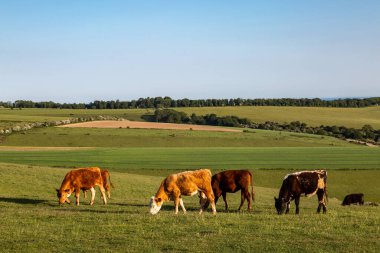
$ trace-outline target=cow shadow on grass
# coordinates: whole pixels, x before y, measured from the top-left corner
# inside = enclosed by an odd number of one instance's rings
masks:
[[[147,207],[147,208],[149,207],[149,203],[145,204],[129,203],[110,203],[106,205],[111,205],[111,206],[115,205],[116,206],[131,207]]]
[[[68,213],[89,213],[114,214],[131,214],[136,213],[136,211],[128,210],[108,210],[90,209],[88,208],[84,209],[80,209],[66,208],[62,207],[62,208],[57,209],[57,211]]]
[[[0,202],[10,203],[23,204],[40,204],[48,202],[47,200],[32,199],[24,198],[16,198],[0,197]]]

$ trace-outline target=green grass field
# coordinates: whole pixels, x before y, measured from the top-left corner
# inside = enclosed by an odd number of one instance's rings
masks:
[[[24,132],[15,133],[5,138],[0,145],[17,146],[38,146],[101,147],[265,147],[294,146],[302,147],[325,146],[358,146],[336,138],[325,136],[274,131],[256,130],[249,130],[249,132],[224,132],[177,130],[137,129],[100,129],[78,128],[60,128],[51,127],[47,128],[38,128]]]
[[[293,205],[289,215],[277,216],[273,206],[273,197],[278,191],[277,187],[259,187],[259,182],[255,183],[256,201],[252,212],[237,212],[240,194],[227,194],[231,210],[225,213],[222,201],[217,204],[218,214],[214,216],[209,212],[199,216],[197,197],[185,197],[184,202],[188,211],[187,215],[174,215],[173,203],[166,203],[158,215],[153,216],[148,213],[148,198],[155,193],[164,175],[160,172],[153,176],[116,172],[110,172],[116,188],[111,190],[111,198],[107,206],[102,206],[98,191],[94,207],[81,197],[81,205],[77,207],[73,205],[59,206],[54,189],[58,187],[68,169],[8,164],[0,164],[0,218],[1,248],[3,252],[54,252],[58,251],[71,252],[248,252],[377,252],[380,246],[378,238],[380,216],[379,207],[363,206],[341,207],[340,200],[330,197],[327,215],[315,214],[317,203],[316,197],[301,199],[300,216],[295,215]],[[358,179],[344,178],[344,173],[338,173],[330,178],[340,184],[349,184],[358,183]],[[366,184],[360,179],[358,184]],[[273,175],[269,170],[269,177]]]
[[[92,110],[80,109],[76,110],[70,109],[44,109],[24,108],[20,110],[18,109],[0,108],[0,129],[5,128],[11,126],[15,124],[20,124],[34,122],[40,122],[61,120],[70,118],[74,118],[94,116],[102,115],[123,117],[132,120],[142,120],[141,117],[143,114],[151,112],[152,110],[139,109],[117,110]]]
[[[369,124],[376,129],[380,129],[380,106],[375,107],[357,108],[338,108],[316,107],[263,107],[244,106],[240,107],[214,107],[192,108],[176,108],[176,110],[185,112],[190,115],[193,113],[200,115],[214,113],[220,116],[224,116],[231,115],[248,118],[255,122],[260,122],[271,121],[283,123],[285,122],[298,121],[306,123],[311,126],[332,125],[360,128],[365,124]]]
[[[0,151],[0,162],[61,167],[69,168],[97,166],[119,172],[133,173],[141,175],[165,175],[176,172],[204,167],[209,168],[213,171],[242,168],[249,169],[260,169],[264,171],[272,171],[276,170],[280,172],[262,177],[257,177],[258,182],[263,186],[275,188],[279,187],[284,174],[297,170],[325,168],[329,171],[342,171],[340,175],[357,175],[364,178],[368,185],[364,188],[368,189],[365,195],[374,201],[380,201],[378,193],[380,189],[377,172],[380,167],[380,149],[376,148],[299,148],[283,148],[276,148],[101,148],[88,150],[60,151]],[[337,189],[338,195],[331,195],[342,199],[345,193],[352,191],[362,191],[362,186],[357,184],[338,185]],[[332,190],[337,185],[331,184]],[[352,181],[355,176],[351,176]]]
[[[2,252],[115,252],[372,252],[379,252],[380,206],[359,206],[341,207],[340,202],[347,193],[361,192],[365,193],[365,201],[380,202],[380,149],[350,144],[334,138],[302,134],[254,130],[249,133],[232,133],[162,130],[114,129],[70,129],[50,127],[13,134],[2,139],[2,146],[35,146],[54,147],[48,151],[0,151],[0,247]],[[236,212],[240,199],[240,193],[227,195],[231,209],[225,213],[222,199],[217,205],[218,213],[214,217],[210,212],[198,216],[198,197],[185,197],[184,201],[189,214],[174,215],[173,203],[166,203],[158,215],[153,216],[148,213],[148,204],[150,196],[154,195],[162,179],[172,173],[201,167],[210,168],[214,173],[227,169],[249,169],[253,172],[256,201],[252,212]],[[275,213],[273,196],[277,195],[284,175],[295,170],[327,168],[329,200],[327,215],[316,215],[317,198],[301,198],[300,215],[296,217],[293,203],[289,215],[279,216]],[[109,169],[116,188],[111,190],[111,198],[107,206],[103,206],[98,190],[94,207],[88,205],[89,200],[81,199],[81,205],[77,207],[73,205],[59,206],[55,191],[60,185],[65,174],[72,168],[94,166]],[[105,110],[101,113],[97,110],[42,110],[34,109],[12,110],[0,109],[0,126],[19,122],[52,120],[89,115],[123,115],[128,118],[137,119],[148,110]],[[351,124],[369,123],[375,112],[358,123],[352,114],[346,114],[346,118],[353,117]],[[88,149],[60,151],[53,148],[62,147],[93,147]],[[226,108],[220,115],[230,115],[230,108]],[[345,122],[342,117],[335,122]],[[202,110],[219,108],[195,108]],[[241,111],[241,116],[250,111]],[[316,116],[323,123],[323,117]],[[245,110],[253,108],[238,107]]]

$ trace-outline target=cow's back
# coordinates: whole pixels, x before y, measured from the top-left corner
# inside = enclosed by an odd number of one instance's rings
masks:
[[[211,171],[207,169],[201,169],[194,171],[187,171],[171,175],[166,178],[163,183],[165,188],[165,191],[170,192],[174,189],[178,188],[182,194],[186,195],[191,194],[195,192],[200,189],[201,190],[211,189]]]
[[[213,188],[215,187],[219,187],[221,191],[228,192],[234,192],[239,191],[242,187],[246,188],[251,184],[252,176],[250,172],[246,170],[227,170],[229,171],[224,171],[217,174],[212,177],[212,182]]]
[[[66,184],[68,183],[74,187],[78,187],[82,188],[89,189],[95,185],[100,184],[102,184],[102,180],[101,173],[100,169],[96,167],[92,167],[90,168],[82,168],[73,170],[68,173],[67,174],[62,184]]]

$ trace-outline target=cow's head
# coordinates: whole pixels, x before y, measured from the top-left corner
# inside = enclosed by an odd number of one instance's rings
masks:
[[[150,200],[150,213],[153,214],[153,215],[158,213],[162,206],[163,202],[162,198],[159,198],[152,196]]]
[[[284,198],[278,198],[274,197],[275,203],[275,207],[279,215],[284,213],[283,212],[285,211],[286,207],[286,202]]]
[[[70,203],[69,199],[68,199],[71,194],[71,190],[69,189],[62,190],[56,189],[57,193],[57,196],[59,200],[59,204],[61,204],[61,205],[65,203],[66,202],[70,204]]]

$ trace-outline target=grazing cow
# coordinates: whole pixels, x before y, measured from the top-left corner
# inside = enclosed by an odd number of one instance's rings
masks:
[[[352,204],[356,204],[363,205],[364,203],[364,194],[362,193],[358,193],[354,194],[350,194],[346,196],[345,197],[342,203],[343,206]]]
[[[150,204],[150,214],[157,214],[162,206],[163,202],[166,201],[173,200],[175,204],[175,214],[178,214],[178,205],[180,205],[184,213],[187,213],[183,203],[182,195],[187,196],[192,196],[198,193],[201,199],[202,197],[201,205],[200,214],[203,212],[205,204],[207,200],[211,202],[212,209],[214,214],[216,214],[215,202],[214,201],[214,196],[211,185],[211,171],[207,169],[200,169],[200,170],[181,172],[183,173],[173,174],[164,179],[161,184],[155,196],[151,197]]]
[[[104,187],[108,197],[110,200],[110,185],[114,188],[114,185],[113,185],[111,180],[109,171],[107,170],[102,170],[101,168],[101,174],[103,182],[103,187]],[[86,195],[87,190],[91,190],[90,189],[82,188],[81,189],[83,192],[85,200],[87,197],[87,193]],[[109,182],[110,184],[108,184],[108,180]]]
[[[100,169],[96,167],[92,168],[88,168],[74,169],[67,173],[61,185],[60,189],[56,189],[60,204],[64,204],[65,202],[70,203],[69,199],[68,199],[71,194],[75,192],[76,201],[76,205],[79,205],[79,195],[81,189],[90,189],[92,194],[90,205],[93,205],[95,196],[95,191],[94,187],[98,186],[102,194],[104,204],[108,203],[107,202],[103,185],[103,182],[101,174]]]
[[[234,193],[241,190],[241,203],[238,210],[240,211],[244,203],[245,199],[247,199],[248,205],[248,210],[252,210],[251,196],[254,202],[253,179],[252,174],[246,170],[228,170],[216,174],[212,176],[211,184],[215,198],[215,205],[217,202],[221,195],[225,203],[225,209],[228,210],[228,203],[226,197],[227,192],[230,193]],[[207,202],[205,207],[207,208],[209,202]],[[251,185],[251,192],[250,194],[249,187]]]
[[[289,212],[290,205],[290,201],[294,199],[296,207],[296,214],[299,214],[299,203],[301,195],[304,194],[309,197],[317,194],[319,203],[318,207],[317,212],[320,213],[321,206],[323,209],[323,213],[326,213],[327,189],[327,172],[324,170],[315,170],[313,171],[307,171],[297,172],[290,174],[286,175],[283,181],[279,194],[278,198],[274,197],[275,201],[275,206],[277,210],[278,214],[282,214],[286,210],[285,214]]]

